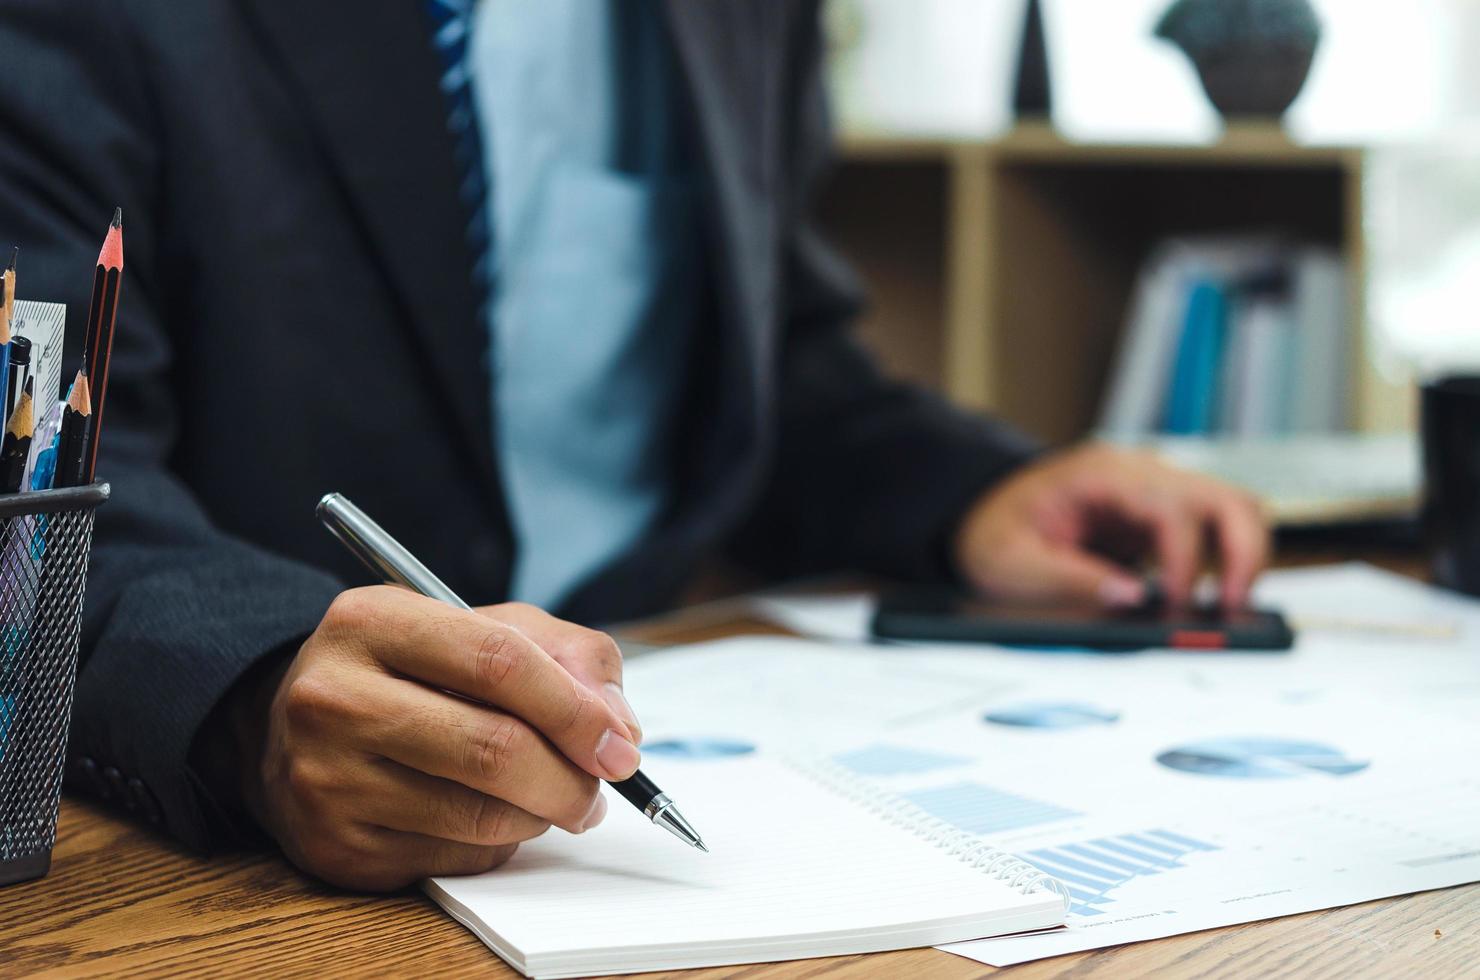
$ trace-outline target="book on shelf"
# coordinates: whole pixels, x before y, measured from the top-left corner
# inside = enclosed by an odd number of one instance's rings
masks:
[[[1175,239],[1156,249],[1143,267],[1127,314],[1119,352],[1102,410],[1099,432],[1112,439],[1136,439],[1159,434],[1270,436],[1288,433],[1342,431],[1347,410],[1349,320],[1343,263],[1331,248],[1289,243],[1274,235]]]
[[[1346,270],[1340,256],[1330,247],[1293,243],[1272,235],[1181,238],[1164,241],[1145,261],[1128,307],[1119,352],[1111,373],[1098,430],[1105,439],[1155,448],[1178,464],[1243,486],[1260,498],[1275,521],[1285,526],[1411,517],[1418,495],[1417,451],[1412,433],[1370,437],[1348,432],[1349,384],[1355,369]]]

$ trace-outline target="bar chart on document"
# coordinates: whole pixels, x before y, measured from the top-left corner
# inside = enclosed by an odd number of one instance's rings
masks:
[[[1147,831],[1090,839],[1047,848],[1036,848],[1021,855],[1029,862],[1063,882],[1072,896],[1071,914],[1082,917],[1098,916],[1112,909],[1115,889],[1139,878],[1172,873],[1185,867],[1184,860],[1196,854],[1221,850],[1215,845],[1156,827]]]
[[[1199,691],[1174,664],[1161,680],[1133,662],[1096,658],[982,656],[943,650],[824,647],[780,639],[745,639],[707,645],[697,657],[660,655],[628,664],[626,689],[642,705],[655,767],[666,753],[692,757],[741,743],[828,762],[876,795],[908,809],[907,824],[972,835],[1053,875],[1071,896],[1068,930],[955,944],[949,950],[996,966],[1480,880],[1480,777],[1470,755],[1480,730],[1462,711],[1435,711],[1400,697],[1382,699],[1323,685],[1323,672],[1258,691]]]
[[[1001,965],[1062,953],[1366,900],[1480,877],[1480,779],[1457,779],[1466,761],[1444,748],[1444,725],[1391,720],[1380,703],[1225,703],[1179,692],[1145,690],[1109,703],[1081,697],[1060,701],[1012,696],[889,733],[889,739],[834,755],[831,761],[954,830],[978,836],[1060,880],[1071,896],[1069,931],[960,944],[951,951]]]
[[[899,745],[880,744],[834,756],[833,762],[910,803],[928,817],[957,830],[979,836],[1055,877],[1066,886],[1071,898],[1070,914],[1077,919],[1095,918],[1114,911],[1124,889],[1142,890],[1155,879],[1172,879],[1190,869],[1206,868],[1226,848],[1211,837],[1157,825],[1139,826],[1094,815],[1088,809],[1064,801],[1067,795],[1050,798],[1003,787],[1005,783],[1033,786],[1034,780],[978,778],[974,759]]]

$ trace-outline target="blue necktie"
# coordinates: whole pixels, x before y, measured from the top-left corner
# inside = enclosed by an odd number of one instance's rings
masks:
[[[468,59],[475,0],[424,0],[432,25],[432,41],[444,68],[439,84],[448,108],[447,126],[454,139],[454,155],[461,174],[459,193],[468,217],[465,234],[474,263],[472,275],[480,299],[479,322],[486,322],[491,289],[491,232],[487,207],[489,191],[485,174],[480,131]]]

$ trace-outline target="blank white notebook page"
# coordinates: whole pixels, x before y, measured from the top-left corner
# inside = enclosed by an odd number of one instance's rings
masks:
[[[610,811],[603,825],[579,838],[554,830],[523,847],[507,865],[484,876],[432,879],[427,891],[499,953],[540,976],[539,957],[555,955],[561,973],[746,962],[905,947],[1047,927],[1062,922],[1062,902],[1054,894],[1025,895],[787,765],[755,755],[724,760],[651,760],[643,769],[671,794],[712,850],[708,855],[691,849],[650,823],[608,788]]]

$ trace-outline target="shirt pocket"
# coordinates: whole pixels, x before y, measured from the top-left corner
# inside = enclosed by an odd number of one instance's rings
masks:
[[[564,164],[550,171],[506,243],[498,289],[499,309],[494,333],[502,334],[499,349],[507,358],[534,355],[561,339],[610,340],[590,355],[611,354],[619,335],[639,332],[674,302],[673,292],[692,292],[694,274],[695,216],[692,183],[686,178],[657,178]]]

